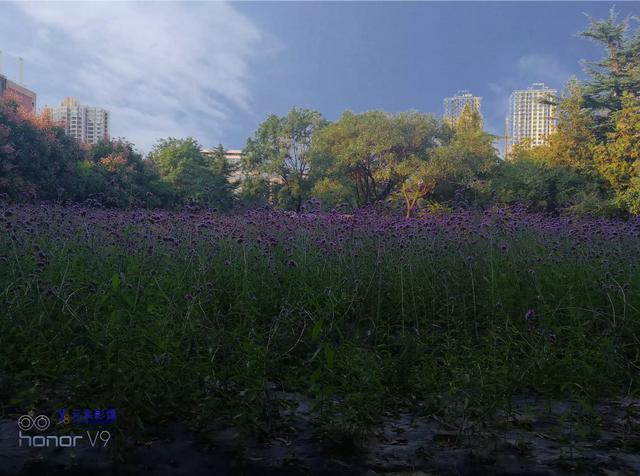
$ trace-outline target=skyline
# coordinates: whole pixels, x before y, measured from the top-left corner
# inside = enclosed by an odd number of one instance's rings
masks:
[[[87,4],[1,4],[0,9],[0,45],[3,74],[17,79],[17,56],[25,57],[25,86],[38,93],[38,107],[58,104],[63,97],[74,95],[82,103],[98,105],[112,112],[112,137],[124,136],[146,153],[159,138],[193,136],[206,148],[222,143],[228,148],[241,148],[268,114],[285,114],[293,106],[317,109],[329,120],[336,120],[344,110],[382,109],[392,113],[413,109],[442,117],[442,99],[464,89],[481,98],[486,130],[503,136],[510,92],[540,81],[560,91],[571,75],[584,78],[579,59],[597,60],[604,54],[597,45],[574,35],[588,25],[582,11],[597,18],[606,17],[612,4],[607,2],[547,4],[543,3],[372,3],[260,3],[228,3],[99,4],[98,8]],[[637,10],[638,1],[615,6],[620,18]]]

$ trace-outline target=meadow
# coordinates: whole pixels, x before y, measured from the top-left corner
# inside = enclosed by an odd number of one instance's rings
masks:
[[[0,204],[0,370],[3,417],[68,405],[117,408],[121,435],[145,434],[179,420],[194,428],[233,427],[266,434],[279,431],[271,396],[275,388],[300,394],[313,401],[312,414],[318,435],[338,441],[367,434],[386,415],[405,410],[489,421],[509,409],[514,396],[528,395],[585,402],[638,394],[640,370],[640,218],[626,221],[534,215],[515,208],[444,213],[409,220],[374,209],[346,214],[308,209],[299,214],[265,209],[230,215],[201,211],[114,210],[76,206]]]

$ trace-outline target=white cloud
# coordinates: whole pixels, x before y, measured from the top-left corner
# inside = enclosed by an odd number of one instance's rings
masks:
[[[251,63],[257,57],[264,35],[252,22],[226,3],[96,3],[22,3],[18,6],[31,21],[36,33],[24,55],[36,60],[40,71],[48,71],[51,76],[51,87],[59,96],[74,95],[83,103],[102,106],[112,111],[112,131],[114,136],[125,136],[147,151],[159,137],[192,135],[205,142],[219,139],[233,111],[251,112]]]

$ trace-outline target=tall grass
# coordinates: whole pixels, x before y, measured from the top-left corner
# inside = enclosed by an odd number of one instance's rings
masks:
[[[386,411],[423,408],[486,417],[508,407],[514,395],[591,399],[637,393],[640,364],[640,223],[544,217],[510,209],[484,213],[458,212],[413,221],[364,211],[353,215],[256,211],[238,217],[196,212],[111,211],[76,207],[3,205],[0,211],[0,376],[8,379],[12,399],[3,405],[3,413],[57,408],[71,401],[78,407],[116,407],[122,433],[142,431],[180,419],[196,426],[215,424],[278,431],[269,390],[276,386],[311,397],[320,429],[329,434],[370,429]]]

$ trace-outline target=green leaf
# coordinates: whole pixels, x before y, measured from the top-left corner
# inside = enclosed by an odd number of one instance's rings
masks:
[[[111,321],[114,323],[118,323],[120,314],[118,310],[113,310],[111,313]]]
[[[321,374],[321,370],[322,369],[318,368],[311,374],[310,378],[310,382],[312,385],[319,381]]]
[[[118,273],[114,273],[111,278],[111,285],[113,290],[115,290],[119,289],[121,281]]]
[[[331,345],[325,342],[324,347],[324,351],[325,357],[328,367],[333,367],[334,359],[334,351]]]
[[[313,327],[311,335],[313,340],[317,340],[321,332],[322,328],[322,320],[320,319],[318,320],[317,320]]]

